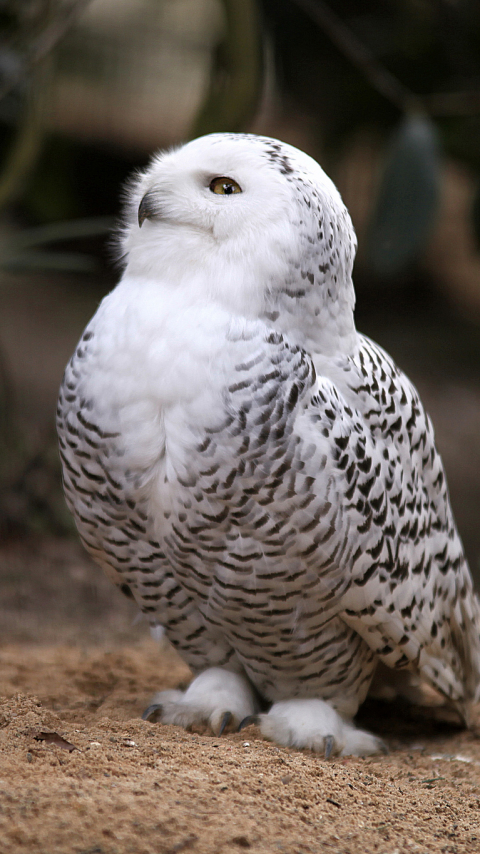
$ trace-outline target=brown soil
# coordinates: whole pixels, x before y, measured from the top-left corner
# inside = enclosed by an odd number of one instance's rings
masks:
[[[168,646],[159,647],[149,640],[145,624],[132,625],[133,607],[116,592],[73,543],[45,539],[32,544],[12,543],[0,553],[2,572],[0,622],[6,629],[6,641],[0,648],[0,689],[4,699],[0,709],[0,851],[4,854],[23,851],[45,854],[173,854],[177,852],[220,854],[241,851],[298,854],[317,852],[400,854],[405,852],[458,854],[480,851],[480,741],[473,732],[462,731],[437,714],[399,704],[371,703],[363,710],[361,724],[383,736],[390,748],[389,755],[376,758],[325,761],[312,753],[280,748],[263,740],[255,727],[220,737],[142,722],[140,716],[155,690],[175,686],[188,680],[188,670]],[[50,741],[54,732],[69,743]]]

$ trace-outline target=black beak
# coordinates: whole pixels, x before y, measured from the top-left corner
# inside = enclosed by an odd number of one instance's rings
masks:
[[[155,207],[153,197],[151,193],[147,192],[141,201],[138,210],[138,222],[140,229],[146,219],[150,219],[154,217],[158,214],[158,208]]]

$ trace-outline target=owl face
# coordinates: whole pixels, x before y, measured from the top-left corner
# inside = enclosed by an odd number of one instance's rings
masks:
[[[349,283],[355,248],[355,237],[348,213],[335,186],[313,159],[293,147],[269,138],[243,134],[214,134],[191,141],[182,147],[156,155],[145,172],[139,175],[130,188],[123,248],[131,273],[144,276],[170,276],[175,283],[185,275],[191,277],[203,274],[215,293],[244,295],[246,304],[258,303],[288,286],[296,293],[307,292],[316,282],[323,287],[327,280],[335,284],[343,280]]]
[[[238,241],[243,234],[250,235],[259,229],[263,231],[276,222],[288,225],[288,212],[292,205],[292,194],[287,178],[288,173],[281,173],[273,160],[269,159],[266,148],[252,143],[249,137],[222,135],[214,135],[195,140],[180,148],[156,156],[137,184],[132,202],[132,218],[138,203],[139,227],[145,225],[145,231],[168,225],[183,229],[187,233],[189,228],[218,241]]]

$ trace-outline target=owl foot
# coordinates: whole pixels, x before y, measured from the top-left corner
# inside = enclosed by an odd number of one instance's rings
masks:
[[[348,723],[327,703],[318,699],[281,701],[274,704],[267,714],[252,715],[241,722],[239,729],[252,723],[257,723],[263,736],[284,746],[310,749],[323,754],[326,759],[333,755],[345,756],[350,755],[363,756],[387,751],[385,744],[377,737],[365,731],[360,730]]]
[[[155,695],[151,704],[141,717],[145,720],[182,726],[185,728],[204,723],[208,724],[216,735],[220,735],[227,729],[237,728],[241,720],[253,714],[257,709],[254,691],[245,676],[215,666],[203,672],[193,680],[185,692],[178,690],[166,690]]]

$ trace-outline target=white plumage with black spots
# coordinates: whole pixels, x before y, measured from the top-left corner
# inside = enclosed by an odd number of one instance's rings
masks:
[[[336,188],[314,160],[287,144],[254,135],[214,134],[159,155],[130,185],[122,243],[125,269],[119,285],[102,302],[67,367],[59,398],[58,427],[66,496],[86,548],[117,585],[134,597],[153,626],[160,626],[196,675],[186,692],[162,692],[151,709],[162,721],[186,726],[205,720],[216,731],[245,719],[258,721],[265,736],[284,744],[341,754],[366,754],[383,749],[380,740],[350,723],[367,692],[378,663],[421,676],[452,703],[466,723],[480,690],[479,608],[450,508],[444,475],[431,425],[413,386],[382,349],[356,331],[351,273],[356,244],[352,223]]]

